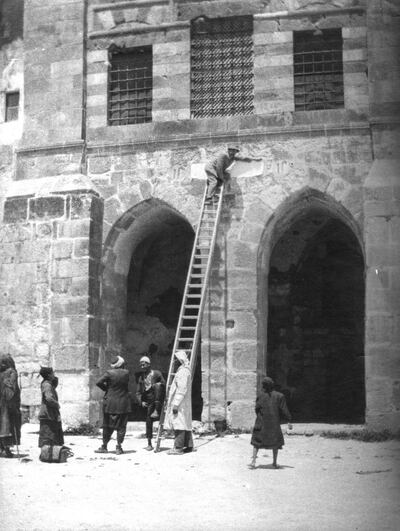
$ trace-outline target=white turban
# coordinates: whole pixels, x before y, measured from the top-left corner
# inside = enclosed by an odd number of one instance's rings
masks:
[[[180,350],[175,352],[175,357],[180,361],[182,365],[187,366],[189,365],[189,361],[186,352],[182,350]]]
[[[149,365],[151,362],[148,356],[142,356],[139,361],[139,363],[144,362],[148,363]]]
[[[120,356],[116,356],[116,357],[112,359],[111,363],[111,367],[115,369],[116,368],[120,368],[125,362],[124,358],[123,358]]]

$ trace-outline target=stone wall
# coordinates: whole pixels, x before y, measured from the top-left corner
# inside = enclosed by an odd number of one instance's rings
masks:
[[[13,148],[6,147],[0,190],[6,197],[2,226],[1,323],[6,332],[1,346],[15,356],[23,378],[23,402],[34,409],[38,402],[38,382],[33,376],[39,363],[53,363],[60,374],[60,392],[67,421],[73,423],[98,420],[100,400],[92,381],[107,363],[112,350],[126,346],[127,284],[132,256],[144,231],[147,235],[165,222],[177,222],[187,229],[196,226],[205,181],[191,178],[191,166],[215,157],[230,141],[241,142],[242,154],[262,158],[262,164],[237,163],[226,195],[202,331],[203,420],[227,418],[233,427],[250,427],[254,419],[253,405],[259,379],[266,372],[268,355],[268,276],[275,235],[291,225],[290,211],[317,209],[346,224],[365,250],[367,265],[366,286],[367,424],[380,426],[399,425],[398,342],[399,298],[395,299],[399,275],[397,264],[398,166],[387,160],[398,157],[398,100],[393,87],[398,85],[396,2],[377,2],[365,12],[364,3],[342,0],[322,3],[316,0],[273,0],[267,4],[258,0],[217,2],[156,1],[142,3],[89,1],[87,13],[84,2],[73,0],[25,1],[24,56],[25,68],[24,133],[13,164]],[[201,15],[213,16],[254,15],[254,64],[255,110],[254,115],[190,120],[190,20]],[[293,31],[342,27],[345,109],[294,112],[292,39]],[[153,122],[140,125],[107,126],[107,88],[108,54],[111,46],[131,47],[153,45]]]
[[[29,186],[14,184],[4,206],[4,218],[0,230],[2,261],[0,319],[7,334],[2,336],[1,350],[9,352],[14,358],[21,376],[22,406],[30,408],[32,418],[41,400],[38,372],[41,365],[53,365],[60,377],[60,398],[63,403],[63,416],[67,424],[78,424],[88,419],[92,414],[92,373],[97,374],[99,345],[96,341],[100,334],[92,329],[99,328],[98,310],[99,302],[99,269],[101,246],[102,216],[102,203],[96,192],[87,187],[84,177],[78,181],[76,177],[62,180],[51,179],[29,180]]]

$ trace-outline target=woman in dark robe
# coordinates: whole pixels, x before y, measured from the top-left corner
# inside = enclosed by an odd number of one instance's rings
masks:
[[[38,445],[40,448],[45,445],[56,446],[60,446],[64,444],[64,440],[60,412],[60,407],[56,390],[58,383],[58,379],[55,375],[52,367],[41,367],[39,373],[43,378],[41,385],[42,400],[39,415],[40,428],[39,433],[39,441]]]
[[[288,421],[288,428],[291,429],[291,416],[286,404],[284,395],[274,390],[274,383],[271,378],[265,377],[262,382],[262,391],[258,396],[256,400],[255,412],[257,416],[253,430],[251,441],[253,448],[253,455],[250,467],[254,469],[259,448],[273,449],[273,467],[278,469],[277,460],[278,451],[284,444],[284,440],[280,424],[284,420]]]
[[[3,355],[0,359],[0,452],[4,452],[6,457],[14,457],[9,446],[20,445],[21,424],[20,401],[20,391],[18,383],[18,375],[16,370],[14,361],[10,355]]]

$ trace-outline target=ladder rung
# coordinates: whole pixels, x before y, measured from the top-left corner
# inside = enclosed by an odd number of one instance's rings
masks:
[[[181,325],[180,330],[196,330],[196,326],[193,327],[189,326],[182,326]]]
[[[205,274],[193,274],[192,273],[191,278],[204,278],[205,276]]]
[[[200,305],[186,305],[185,303],[184,308],[189,309],[199,309],[200,307]]]

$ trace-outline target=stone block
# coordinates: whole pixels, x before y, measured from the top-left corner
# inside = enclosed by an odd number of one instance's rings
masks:
[[[71,278],[67,278],[55,279],[53,278],[51,282],[51,291],[56,294],[63,294],[70,293],[71,288],[72,280]]]
[[[90,218],[91,214],[92,203],[94,198],[94,196],[90,194],[81,194],[77,195],[70,195],[70,217],[73,221],[73,219],[81,219]]]
[[[400,429],[400,411],[396,411],[381,413],[374,411],[369,412],[367,409],[366,420],[366,424],[367,428],[380,431],[378,430],[388,429],[392,433],[398,433]]]
[[[68,370],[75,371],[81,371],[87,369],[89,365],[89,354],[87,345],[61,345],[52,349],[52,353],[56,369],[60,371]]]
[[[243,242],[235,242],[232,247],[232,264],[236,269],[241,267],[246,268],[253,269],[252,265],[256,264],[257,257],[256,256],[256,247],[247,243]]]
[[[3,219],[4,223],[10,223],[23,222],[27,220],[28,210],[28,198],[7,198],[4,205]]]
[[[92,157],[90,158],[89,159],[89,172],[94,174],[98,174],[105,173],[111,169],[111,158],[109,157]]]
[[[65,214],[65,198],[58,196],[51,196],[53,197],[33,198],[29,200],[29,219],[33,220],[46,218],[47,219],[62,218]]]
[[[81,297],[72,297],[69,295],[58,294],[53,296],[51,308],[52,310],[52,317],[56,318],[61,318],[71,316],[86,316],[88,312],[88,298],[83,296]]]
[[[252,398],[248,400],[233,400],[229,406],[227,414],[228,418],[228,424],[230,428],[236,429],[251,430],[253,426],[255,418],[254,409],[254,402],[256,394],[256,390],[255,388],[247,395]]]
[[[390,412],[392,408],[392,382],[387,378],[383,377],[379,377],[375,376],[367,376],[366,383],[366,400],[367,412],[377,412],[381,413]]]
[[[397,217],[392,217],[389,221],[389,226],[390,242],[395,244],[399,244],[400,242],[400,217],[395,216]]]
[[[366,219],[365,237],[367,246],[372,245],[384,245],[389,243],[389,230],[390,224],[388,219],[384,217],[374,217]]]
[[[228,344],[228,354],[229,364],[234,370],[238,371],[248,371],[255,372],[257,369],[257,346],[256,341],[236,341],[231,344]]]
[[[48,259],[51,244],[50,240],[38,240],[34,241],[29,241],[23,242],[18,245],[18,262],[23,263],[42,262]]]
[[[377,378],[400,379],[400,370],[399,345],[397,346],[384,346],[369,348],[367,347],[365,359],[365,364],[366,374],[371,378],[379,377]]]
[[[89,219],[79,220],[81,219],[73,219],[75,220],[66,221],[58,224],[58,238],[78,238],[89,237],[91,224]]]
[[[243,310],[247,310],[250,308],[255,308],[257,305],[257,299],[258,293],[257,286],[253,285],[245,287],[236,287],[236,288],[231,285],[228,294],[228,307],[230,311]]]
[[[366,217],[379,216],[400,216],[400,202],[393,200],[386,200],[384,201],[366,201],[364,204],[364,212]]]
[[[396,324],[394,316],[389,314],[374,314],[368,315],[367,313],[366,326],[366,338],[368,342],[374,344],[395,342],[398,337],[400,336],[399,323]]]
[[[389,281],[390,275],[389,270],[381,268],[376,268],[372,267],[367,269],[366,278],[367,292],[368,294],[368,290],[383,289],[389,289]]]
[[[379,266],[377,267],[386,266],[397,266],[400,262],[400,246],[395,244],[388,244],[386,247],[383,243],[379,245],[373,246],[371,245],[367,247],[366,258],[366,262],[369,267]]]
[[[257,386],[257,377],[255,372],[237,372],[229,371],[227,375],[227,400],[229,401],[240,400],[244,397],[248,397],[250,396],[255,398]]]
[[[56,259],[61,259],[70,258],[72,255],[72,250],[73,246],[72,241],[68,240],[57,240],[59,241],[54,241],[52,246],[53,254],[53,258]]]
[[[73,242],[73,254],[75,258],[85,257],[89,256],[90,252],[90,240],[87,238],[78,238],[80,239],[75,239]]]
[[[53,319],[51,323],[51,342],[52,346],[67,344],[86,344],[89,340],[89,328],[88,319],[81,316],[75,317],[63,317],[59,319]]]

